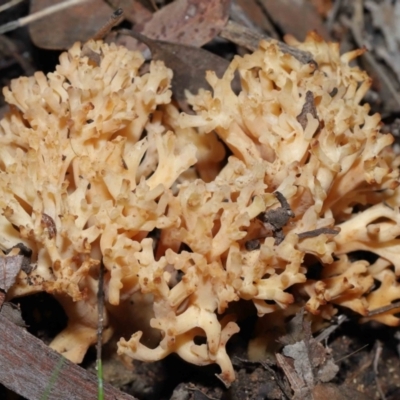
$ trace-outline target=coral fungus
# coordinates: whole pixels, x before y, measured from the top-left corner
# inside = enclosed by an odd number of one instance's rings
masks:
[[[3,91],[11,109],[0,123],[0,247],[5,251],[21,243],[32,251],[32,271],[22,271],[8,295],[14,297],[42,291],[52,293],[64,307],[69,319],[68,326],[50,345],[77,363],[95,340],[97,319],[96,290],[101,262],[105,266],[106,324],[105,341],[112,333],[121,311],[133,306],[131,318],[141,322],[129,340],[120,339],[118,352],[139,360],[154,361],[173,353],[196,365],[216,363],[222,368],[220,377],[228,386],[236,377],[225,347],[230,337],[239,331],[235,315],[228,307],[233,301],[251,301],[260,317],[281,310],[296,302],[312,314],[330,318],[335,312],[333,305],[345,306],[365,316],[371,310],[400,299],[399,275],[399,162],[390,147],[394,137],[380,133],[380,117],[369,113],[369,105],[360,103],[371,82],[366,73],[348,64],[361,52],[356,50],[340,56],[338,45],[326,43],[311,33],[303,44],[289,37],[289,45],[310,52],[316,61],[306,64],[281,50],[276,42],[261,42],[257,52],[234,58],[221,80],[211,71],[206,75],[212,90],[187,95],[195,114],[181,114],[171,101],[170,81],[173,73],[160,62],[151,63],[149,72],[140,75],[141,55],[116,46],[92,41],[83,45],[77,44],[61,56],[56,72],[15,80]],[[393,326],[399,324],[395,309],[371,318]],[[151,349],[140,342],[150,327],[159,334],[158,343]],[[142,316],[132,303],[134,296],[146,299],[150,311]],[[355,258],[352,253],[360,249],[375,254],[375,260]],[[241,90],[237,95],[230,86],[236,72],[241,76]],[[306,274],[311,267],[320,271],[311,278]],[[201,345],[195,337],[205,337]]]

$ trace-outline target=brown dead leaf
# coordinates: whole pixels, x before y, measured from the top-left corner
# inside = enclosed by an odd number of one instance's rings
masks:
[[[304,312],[303,310],[290,321],[288,328],[288,332],[280,341],[284,343],[289,343],[283,348],[282,353],[276,355],[278,363],[285,373],[289,381],[294,392],[294,399],[313,400],[319,400],[313,392],[318,385],[328,382],[334,378],[340,368],[334,362],[329,352],[321,343],[316,341],[312,336],[310,322],[304,320]]]
[[[0,258],[0,310],[2,310],[4,303],[6,294],[8,290],[15,282],[17,275],[21,271],[24,259],[23,255],[13,255],[7,256],[1,253]]]
[[[251,29],[253,29],[261,33],[266,32],[271,36],[278,40],[278,35],[275,29],[272,25],[268,17],[261,7],[258,3],[258,1],[252,0],[253,1],[245,0],[233,0],[232,3],[230,15],[231,20],[232,20]]]
[[[214,38],[221,30],[227,22],[229,16],[230,0],[213,1],[209,0],[176,0],[154,13],[150,19],[145,19],[137,23],[133,29],[151,39],[162,40],[175,43],[184,44],[196,47],[200,47]],[[131,50],[144,51],[143,45],[132,37],[120,37],[112,40],[117,43],[124,46]]]
[[[24,257],[22,255],[18,255],[6,256],[2,255],[0,258],[0,289],[7,292],[10,287],[15,283],[16,278],[22,267]]]
[[[328,382],[334,378],[339,369],[338,367],[329,356],[326,350],[321,343],[315,341],[312,337],[310,340],[303,340],[292,345],[288,345],[283,348],[283,354],[287,357],[294,359],[294,367],[298,375],[306,384],[311,390],[317,382]]]
[[[294,393],[292,400],[312,400],[311,394],[304,381],[298,375],[295,369],[293,364],[293,360],[280,354],[276,354],[277,362],[279,366],[284,372]]]
[[[207,43],[217,35],[226,23],[229,16],[230,0],[222,0],[218,1],[208,0],[176,0],[154,13],[152,18],[146,22],[135,26],[135,30],[152,39],[162,40],[199,47]]]
[[[329,13],[331,10],[333,5],[332,4],[332,0],[311,0],[312,3],[317,11],[317,13],[323,17],[323,18],[327,18]]]
[[[274,22],[286,34],[291,34],[300,40],[304,40],[308,32],[314,30],[327,41],[331,40],[330,35],[315,7],[311,4],[309,0],[300,0],[296,1],[290,0],[271,1],[265,0],[260,0],[259,2],[264,8],[270,17]]]
[[[23,243],[20,243],[5,252],[6,254],[1,253],[0,256],[0,310],[4,302],[6,293],[15,282],[17,276],[21,270],[29,274],[31,268],[30,261],[32,251],[26,247]]]
[[[92,373],[71,362],[53,350],[39,339],[32,335],[23,328],[14,324],[4,315],[0,312],[0,383],[16,393],[28,399],[46,399],[50,400],[57,399],[96,399],[98,394],[98,384],[96,376]],[[138,400],[133,397],[116,389],[108,383],[104,382],[104,399],[125,400]]]
[[[201,48],[151,39],[137,32],[124,29],[119,31],[120,34],[131,36],[145,44],[149,47],[152,54],[152,59],[164,61],[165,65],[173,70],[174,73],[172,83],[174,96],[181,108],[186,109],[186,104],[185,89],[195,94],[201,88],[210,89],[210,88],[205,78],[206,70],[214,70],[220,78],[230,63],[227,60]]]
[[[19,326],[24,327],[28,326],[25,323],[24,319],[22,317],[20,308],[16,305],[10,302],[6,302],[2,305],[0,304],[1,309],[0,310],[0,315],[5,317],[10,321],[16,325]]]
[[[379,30],[380,30],[385,40],[386,46],[382,45],[376,46],[370,46],[380,59],[381,58],[390,67],[400,81],[400,56],[399,52],[400,48],[400,28],[399,24],[400,8],[400,3],[387,0],[378,3],[374,1],[369,0],[365,2],[365,7],[371,12],[373,26]]]
[[[68,48],[77,41],[85,41],[92,37],[108,20],[114,11],[105,1],[99,0],[90,0],[86,2],[69,8],[33,23],[29,26],[29,30],[32,41],[37,46],[44,49],[55,50],[60,50]],[[31,5],[30,12],[33,13],[55,4],[60,3],[65,0],[32,0]]]
[[[228,21],[228,22],[221,32],[219,36],[230,41],[251,51],[254,51],[258,49],[259,43],[262,40],[270,41],[272,38],[261,34],[257,31],[246,27],[233,21]],[[316,62],[313,58],[313,55],[309,52],[300,50],[278,41],[278,46],[283,53],[289,54],[304,64],[312,64],[316,68],[318,67]]]
[[[108,2],[112,7],[116,9],[121,8],[123,9],[125,18],[130,22],[134,24],[139,24],[144,25],[153,18],[153,13],[139,2],[140,1],[134,0],[108,0]]]
[[[22,243],[19,243],[5,252],[8,254],[11,252],[16,253],[16,249],[18,249],[18,255],[22,255],[23,259],[21,269],[27,274],[29,274],[32,270],[31,258],[32,254],[32,250],[30,249]]]
[[[300,341],[305,339],[305,337],[309,338],[311,335],[311,330],[310,323],[304,320],[304,308],[302,308],[291,320],[287,322],[286,327],[286,334],[279,338],[279,342],[285,345],[294,344]]]

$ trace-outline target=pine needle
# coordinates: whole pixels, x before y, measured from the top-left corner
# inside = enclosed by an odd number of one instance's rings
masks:
[[[2,12],[20,3],[25,0],[12,0],[0,6],[0,12]]]

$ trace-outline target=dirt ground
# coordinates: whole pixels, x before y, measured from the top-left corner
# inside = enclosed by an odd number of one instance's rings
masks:
[[[381,113],[384,124],[383,131],[391,133],[400,140],[400,32],[398,20],[400,13],[400,2],[383,0],[289,0],[276,2],[259,0],[232,0],[229,10],[229,19],[263,35],[281,40],[286,33],[303,39],[308,31],[315,30],[325,39],[339,41],[342,51],[365,46],[369,51],[356,61],[373,77],[373,86],[364,100],[371,104],[372,111]],[[229,342],[228,351],[234,363],[237,379],[228,390],[216,377],[218,370],[216,366],[198,367],[190,365],[173,355],[155,363],[147,364],[136,361],[129,365],[115,355],[116,340],[112,340],[103,347],[104,379],[118,389],[140,400],[202,400],[213,399],[234,400],[301,399],[301,395],[294,393],[289,371],[294,369],[293,365],[279,364],[273,357],[258,361],[249,361],[247,351],[249,340],[253,339],[257,317],[254,315],[238,323],[242,331]],[[339,367],[333,379],[316,383],[309,398],[317,400],[368,400],[396,400],[400,398],[400,335],[397,327],[388,327],[374,322],[360,323],[360,317],[340,307],[336,316],[347,317],[340,325],[335,319],[331,326],[338,325],[327,337],[320,341],[313,339],[331,325],[325,325],[311,336],[307,334],[307,323],[302,320],[295,323],[294,330],[301,331],[300,340],[310,354],[324,353],[323,357]],[[95,18],[88,18],[88,11],[77,10],[53,15],[40,22],[13,30],[0,36],[0,86],[7,86],[13,78],[40,70],[46,72],[53,71],[60,53],[66,44],[77,39],[86,40],[109,20],[109,7],[104,10],[99,7]],[[19,306],[28,331],[47,344],[66,326],[66,316],[56,301],[46,293],[12,300]],[[109,1],[107,7],[125,6],[127,14],[122,26],[128,28],[136,25],[167,5],[169,1],[128,1]],[[205,48],[230,60],[236,54],[245,54],[248,50],[217,35],[207,26],[203,28]],[[51,1],[24,1],[0,13],[0,25],[16,20],[46,6],[51,5]],[[96,374],[96,350],[92,348],[81,366],[90,372]],[[0,384],[0,399],[21,399],[25,398],[7,389]],[[271,340],[271,345],[278,353],[287,343],[277,344],[278,338],[289,333],[282,332]],[[4,99],[0,96],[0,115],[7,111]],[[220,29],[226,22],[222,18],[212,22]],[[188,41],[192,40],[190,28],[185,27]],[[323,366],[312,365],[313,374]],[[0,0],[0,6],[8,2]],[[77,22],[71,25],[71,17]]]

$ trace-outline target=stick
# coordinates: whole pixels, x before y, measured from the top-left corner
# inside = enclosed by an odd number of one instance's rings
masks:
[[[30,15],[23,17],[0,26],[0,34],[3,34],[29,24],[42,18],[65,9],[73,6],[79,4],[86,2],[88,0],[68,0],[61,3],[50,6],[44,9]]]
[[[2,12],[18,4],[25,0],[12,0],[0,6],[0,12]]]
[[[260,40],[265,40],[270,41],[275,39],[265,35],[263,35],[256,31],[229,20],[227,23],[219,34],[219,36],[247,49],[251,51],[257,50]],[[292,55],[294,57],[304,64],[311,63],[317,64],[316,63],[311,53],[297,49],[277,40],[277,43],[282,52]]]
[[[75,399],[96,399],[98,391],[96,376],[66,359],[46,345],[40,340],[29,333],[23,328],[16,325],[0,312],[0,381],[4,386],[30,400],[38,400],[46,396],[46,400]],[[104,399],[109,400],[138,400],[133,397],[116,389],[109,384],[104,384]]]
[[[98,40],[102,39],[110,32],[112,28],[119,24],[124,18],[124,13],[122,8],[117,8],[119,9],[115,10],[107,22],[99,30],[92,38],[94,40]]]

